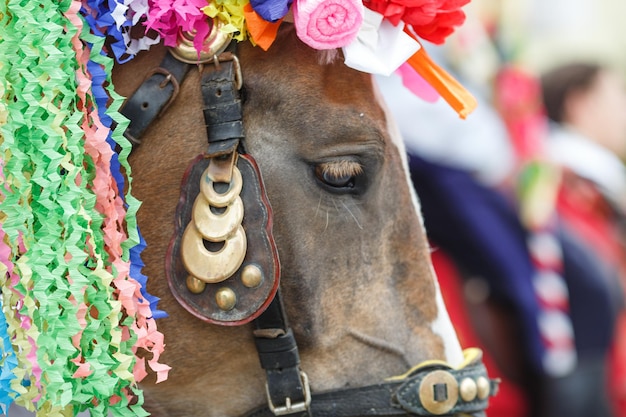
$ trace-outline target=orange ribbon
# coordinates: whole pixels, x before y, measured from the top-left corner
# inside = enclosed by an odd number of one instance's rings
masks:
[[[477,102],[471,93],[464,88],[461,84],[442,68],[440,67],[432,60],[423,47],[422,47],[406,61],[426,82],[428,82],[441,96],[457,113],[463,120],[477,107]],[[419,43],[416,36],[408,30],[404,31]]]

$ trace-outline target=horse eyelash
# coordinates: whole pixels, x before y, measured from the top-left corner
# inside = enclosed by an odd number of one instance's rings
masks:
[[[323,174],[329,175],[335,178],[340,178],[357,176],[363,173],[363,168],[361,164],[357,162],[353,161],[344,160],[342,161],[337,161],[321,163],[319,166],[320,169]]]

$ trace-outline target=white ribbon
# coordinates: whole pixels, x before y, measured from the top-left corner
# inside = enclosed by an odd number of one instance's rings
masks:
[[[403,31],[404,23],[394,26],[389,20],[384,20],[381,14],[365,8],[362,24],[355,40],[343,48],[346,65],[360,71],[388,76],[392,73],[411,56],[420,49],[420,45]]]

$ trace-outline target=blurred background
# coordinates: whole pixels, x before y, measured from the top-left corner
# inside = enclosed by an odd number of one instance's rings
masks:
[[[398,123],[406,144],[413,183],[421,202],[427,233],[433,249],[433,261],[447,306],[463,347],[481,346],[489,373],[502,379],[500,394],[491,400],[488,417],[626,417],[626,316],[625,311],[626,261],[626,82],[626,0],[474,0],[464,7],[468,20],[440,46],[424,44],[430,55],[472,92],[479,102],[477,110],[462,121],[444,102],[426,103],[408,93],[399,76],[378,77],[381,88]]]
[[[626,27],[623,23],[626,12],[626,2],[619,0],[473,0],[463,8],[467,15],[467,22],[447,42],[455,44],[455,60],[466,60],[466,70],[476,77],[485,80],[492,76],[498,64],[504,61],[517,63],[533,71],[543,71],[558,64],[576,59],[601,61],[626,71]],[[478,53],[483,43],[483,30],[497,46],[499,56],[496,62],[489,52],[484,51],[485,57]]]

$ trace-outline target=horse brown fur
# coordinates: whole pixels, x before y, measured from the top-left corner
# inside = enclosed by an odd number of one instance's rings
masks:
[[[317,52],[299,42],[291,25],[284,24],[275,43],[267,53],[244,42],[238,48],[244,79],[246,148],[260,166],[274,214],[274,232],[282,266],[281,288],[288,316],[299,344],[303,370],[308,374],[313,391],[371,384],[406,371],[407,367],[427,359],[445,359],[443,341],[430,328],[438,313],[435,303],[436,289],[422,223],[414,206],[398,148],[390,138],[384,112],[375,98],[371,76],[347,68],[340,59],[326,65],[319,65]],[[172,367],[168,381],[155,385],[150,376],[143,384],[147,409],[157,416],[236,416],[265,403],[264,378],[253,343],[251,326],[221,327],[205,323],[191,316],[175,301],[168,288],[164,268],[167,247],[172,236],[181,180],[190,161],[206,149],[206,133],[202,114],[198,69],[192,69],[172,107],[146,131],[142,144],[132,153],[133,194],[144,202],[137,217],[148,246],[143,255],[151,293],[161,298],[160,306],[170,317],[158,321],[159,328],[165,335],[166,351],[161,359]],[[356,160],[363,168],[354,194],[333,193],[315,178],[315,166],[339,164]],[[157,66],[164,53],[163,49],[141,55],[132,62],[115,69],[114,82],[119,93],[128,97],[139,85],[150,68]]]

